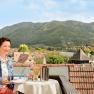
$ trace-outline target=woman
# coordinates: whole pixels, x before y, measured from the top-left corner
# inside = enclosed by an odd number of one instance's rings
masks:
[[[0,94],[13,94],[14,83],[13,85],[13,83],[9,83],[10,80],[13,80],[13,67],[12,58],[8,57],[8,54],[10,50],[11,43],[10,39],[3,37],[1,38],[0,39]]]

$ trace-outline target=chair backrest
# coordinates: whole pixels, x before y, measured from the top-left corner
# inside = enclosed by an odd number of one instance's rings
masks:
[[[63,91],[64,89],[65,94],[81,94],[74,88],[76,87],[72,87],[74,86],[67,80],[66,79],[65,77],[61,76],[59,76],[61,80],[63,87]]]
[[[54,79],[58,81],[62,92],[62,94],[65,94],[63,87],[62,81],[61,80],[59,76],[60,75],[49,75],[50,80],[51,79]]]
[[[58,81],[62,92],[62,94],[79,94],[79,92],[73,87],[71,83],[67,80],[66,79],[64,76],[56,75],[50,75],[49,77],[50,79],[54,79]]]

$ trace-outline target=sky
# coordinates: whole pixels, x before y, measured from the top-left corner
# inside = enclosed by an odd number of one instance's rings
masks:
[[[3,27],[12,25],[17,23],[24,22],[46,22],[55,20],[60,21],[73,20],[80,21],[88,23],[90,22],[94,22],[94,0],[0,0],[0,28],[4,28]]]

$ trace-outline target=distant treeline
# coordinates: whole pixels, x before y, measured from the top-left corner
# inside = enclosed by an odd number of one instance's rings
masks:
[[[44,47],[50,49],[73,49],[86,46],[90,46],[94,47],[94,23],[84,23],[76,21],[51,21],[53,22],[36,23],[28,22],[24,22],[12,25],[13,26],[8,26],[0,30],[0,36],[5,36],[9,37],[12,41],[12,45],[13,47],[17,47],[21,44],[24,43],[30,46],[35,47],[42,47],[40,48]]]

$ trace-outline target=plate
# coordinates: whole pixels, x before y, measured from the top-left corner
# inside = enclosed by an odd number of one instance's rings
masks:
[[[11,82],[16,83],[23,83],[27,80],[21,79],[14,79],[16,80],[12,80]]]

